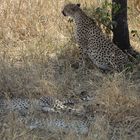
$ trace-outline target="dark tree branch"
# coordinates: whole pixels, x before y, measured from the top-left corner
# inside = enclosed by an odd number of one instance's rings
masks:
[[[115,21],[116,25],[115,23],[115,26],[113,26],[113,41],[119,48],[123,50],[123,51],[131,49],[130,48],[129,32],[128,30],[127,15],[127,0],[112,0],[112,2],[118,4],[116,5],[120,6],[120,8],[116,13],[115,8],[112,8],[112,21]]]
[[[120,8],[116,13],[116,9],[112,6],[113,7],[112,10],[112,21],[116,23],[117,24],[113,25],[113,41],[119,48],[125,52],[127,51],[127,53],[128,53],[134,57],[137,57],[138,53],[132,49],[131,44],[130,46],[129,32],[128,28],[127,13],[127,8],[128,10],[127,4],[127,0],[112,0],[112,3],[114,3],[119,6],[120,6]]]

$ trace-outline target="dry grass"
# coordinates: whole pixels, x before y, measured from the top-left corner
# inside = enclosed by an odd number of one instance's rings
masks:
[[[66,1],[64,0],[1,0],[0,3],[0,61],[0,96],[10,96],[8,97],[19,96],[39,97],[42,95],[50,95],[62,98],[74,96],[77,97],[82,91],[86,91],[89,95],[95,95],[95,99],[90,106],[90,111],[95,113],[96,119],[97,117],[95,124],[91,126],[89,134],[86,136],[78,136],[73,134],[72,132],[67,135],[63,134],[58,135],[54,134],[46,137],[45,133],[32,133],[23,126],[20,126],[14,117],[9,123],[8,127],[0,127],[1,131],[0,136],[0,140],[47,140],[59,140],[57,139],[73,140],[77,139],[82,140],[105,140],[112,139],[116,137],[120,140],[130,140],[128,139],[138,140],[140,133],[140,95],[139,97],[140,89],[140,66],[137,66],[132,73],[127,74],[127,76],[123,73],[112,76],[103,74],[95,68],[93,69],[89,69],[85,67],[78,69],[71,68],[71,64],[77,61],[78,55],[78,49],[73,40],[73,23],[68,23],[61,13],[61,9]],[[137,35],[133,36],[130,33],[131,42],[132,46],[138,51],[140,51],[140,13],[136,11],[135,6],[131,0],[129,0],[129,6],[130,8],[128,17],[130,30],[137,30]],[[91,5],[96,8],[97,6],[101,5],[101,1],[97,0],[87,0],[86,2],[83,0],[71,0],[71,2],[80,2],[83,7],[91,7]]]

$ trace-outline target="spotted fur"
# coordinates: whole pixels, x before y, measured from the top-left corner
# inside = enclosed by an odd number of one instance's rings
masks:
[[[23,116],[27,115],[30,111],[35,111],[39,110],[44,112],[48,112],[63,113],[67,112],[72,113],[76,113],[81,111],[81,109],[73,107],[73,106],[71,107],[66,104],[66,102],[68,103],[69,101],[61,101],[58,99],[54,97],[48,96],[43,96],[39,99],[35,99],[23,98],[15,98],[7,100],[8,99],[0,99],[0,114],[2,114],[8,112],[16,112]],[[74,101],[73,104],[75,104]]]
[[[129,63],[129,60],[127,55],[114,44],[111,40],[107,38],[101,30],[96,24],[94,20],[89,17],[84,13],[80,7],[80,4],[67,4],[64,8],[62,12],[64,16],[69,16],[73,18],[75,22],[75,37],[78,44],[82,53],[83,57],[88,57],[92,62],[95,65],[99,68],[103,70],[116,71],[121,71],[124,69],[125,65]]]

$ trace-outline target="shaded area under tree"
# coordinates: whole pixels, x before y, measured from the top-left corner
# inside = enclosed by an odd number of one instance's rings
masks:
[[[113,23],[116,23],[113,26],[113,41],[119,48],[125,52],[127,51],[129,53],[134,57],[136,57],[138,53],[133,50],[130,43],[129,34],[128,24],[127,17],[127,8],[128,10],[127,4],[127,0],[112,0],[112,4],[118,5],[119,9],[116,13],[116,10],[113,5],[112,8],[112,19]]]

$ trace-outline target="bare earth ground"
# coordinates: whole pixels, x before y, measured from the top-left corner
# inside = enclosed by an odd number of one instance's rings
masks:
[[[0,3],[0,60],[0,95],[8,97],[19,97],[21,96],[33,98],[38,98],[43,95],[50,95],[61,99],[66,98],[80,98],[82,92],[95,98],[87,106],[87,112],[95,115],[96,119],[93,125],[91,124],[89,131],[86,135],[79,135],[72,132],[66,133],[66,134],[61,131],[50,133],[45,130],[38,130],[32,131],[28,129],[23,125],[18,122],[16,116],[10,114],[4,118],[4,121],[8,122],[6,127],[1,120],[0,125],[0,139],[3,140],[59,140],[74,140],[78,139],[82,140],[113,140],[117,139],[122,140],[136,140],[140,139],[140,64],[134,67],[133,72],[115,74],[113,75],[107,75],[102,73],[95,67],[91,68],[84,66],[79,68],[71,67],[73,63],[78,62],[78,47],[73,40],[73,23],[68,22],[68,20],[63,17],[61,13],[61,9],[65,2],[64,0],[29,0],[31,1],[25,0],[1,0]],[[138,51],[140,52],[140,13],[135,8],[135,4],[129,0],[129,13],[128,17],[129,21],[130,37],[132,46]],[[79,0],[83,7],[91,8],[91,4],[95,8],[101,4],[101,2],[97,0],[94,1],[90,0],[85,1]],[[131,30],[138,30],[135,35],[131,34]],[[78,2],[74,0],[71,0],[71,2]]]

